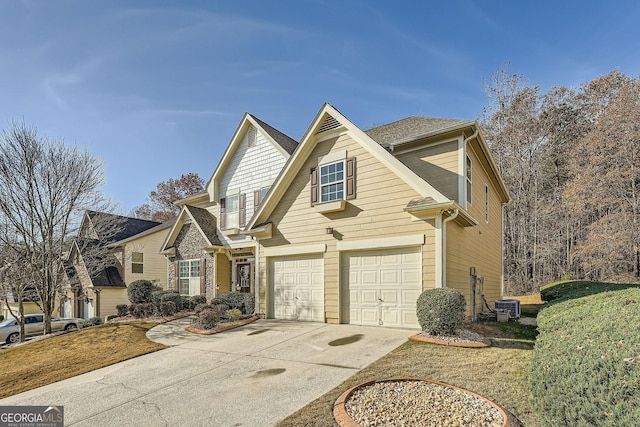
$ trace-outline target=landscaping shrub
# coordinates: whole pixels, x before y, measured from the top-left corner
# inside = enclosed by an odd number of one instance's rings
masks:
[[[216,310],[222,315],[226,313],[230,308],[229,305],[222,303],[219,303],[215,304],[211,304],[210,306],[211,308]]]
[[[160,288],[156,286],[151,282],[147,280],[137,280],[128,285],[127,290],[129,300],[132,304],[151,303],[152,301],[152,293],[155,291],[160,290]]]
[[[562,290],[552,297],[564,300],[543,308],[537,317],[539,334],[535,344],[529,377],[532,405],[543,425],[556,426],[618,425],[623,426],[640,425],[640,336],[640,289],[618,287],[613,290],[585,296],[580,296],[586,291],[585,287],[605,288],[602,283],[574,282],[560,285]]]
[[[206,329],[212,329],[216,326],[220,319],[220,314],[217,310],[213,309],[205,309],[198,314],[198,321],[201,328]]]
[[[204,310],[212,307],[205,303],[200,303],[202,304],[197,304],[194,309],[195,313],[198,314]]]
[[[117,315],[117,316],[121,317],[126,316],[129,314],[129,306],[125,304],[118,304],[120,305],[116,305]]]
[[[4,315],[0,315],[0,322],[4,320],[5,320],[4,317]]]
[[[85,319],[84,323],[83,327],[87,327],[101,325],[103,324],[103,320],[99,317],[93,317],[86,320]]]
[[[160,303],[160,312],[163,317],[166,317],[175,315],[177,311],[176,307],[174,302],[170,301],[164,301]]]
[[[191,297],[190,297],[194,304],[194,307],[199,304],[206,304],[206,296],[204,295],[195,295]]]
[[[441,334],[450,335],[462,326],[465,316],[466,303],[463,295],[457,290],[450,288],[437,288],[424,291],[419,297],[417,301],[417,315],[419,323],[423,331],[430,334],[437,335]]]
[[[178,291],[172,290],[159,290],[152,293],[152,299],[158,311],[161,311],[161,304],[164,302],[173,302],[175,306],[177,311],[182,311],[182,304],[183,296],[180,295]]]
[[[242,315],[242,312],[238,309],[233,308],[235,309],[230,309],[226,311],[226,316],[230,321],[234,321],[239,320]]]
[[[129,307],[129,313],[134,317],[140,318],[152,316],[155,310],[155,304],[151,303],[139,303],[135,304],[131,304]]]
[[[254,312],[255,302],[255,298],[254,294],[239,292],[226,292],[218,295],[211,303],[212,306],[221,303],[227,304],[231,308],[235,308],[240,310],[244,314],[250,314]]]

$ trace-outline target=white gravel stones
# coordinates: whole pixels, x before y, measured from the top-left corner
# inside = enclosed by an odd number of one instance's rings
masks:
[[[456,342],[484,342],[484,337],[478,334],[468,330],[464,329],[457,329],[454,335],[435,335],[429,334],[423,331],[421,333],[423,336],[447,341]]]
[[[355,390],[345,403],[345,408],[350,417],[363,427],[376,426],[394,427],[398,426],[451,427],[501,427],[505,421],[499,411],[486,401],[480,398],[460,390],[423,381],[407,380],[405,381],[383,381],[374,383]]]

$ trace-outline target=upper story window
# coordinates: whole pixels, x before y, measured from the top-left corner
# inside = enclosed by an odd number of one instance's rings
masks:
[[[355,199],[356,195],[355,157],[351,157],[335,162],[324,164],[311,169],[311,205],[338,200],[346,200]]]
[[[466,157],[466,200],[468,204],[472,204],[472,161],[468,154]]]
[[[320,203],[335,200],[339,200],[344,198],[344,161],[340,161],[338,162],[329,164],[320,167]]]
[[[228,195],[228,196],[220,200],[220,229],[236,229],[245,225],[245,205],[246,197],[245,193],[237,194]]]
[[[262,187],[258,190],[254,191],[254,213],[258,209],[265,197],[271,187],[272,186],[264,186],[266,187]]]
[[[132,273],[143,273],[143,264],[144,258],[143,253],[137,252],[133,252],[132,254],[131,265],[131,269]]]

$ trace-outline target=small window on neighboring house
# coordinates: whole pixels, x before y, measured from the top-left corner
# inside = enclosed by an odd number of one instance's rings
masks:
[[[487,184],[485,184],[485,222],[489,223],[489,189]]]
[[[247,134],[248,146],[249,148],[254,147],[256,146],[257,142],[257,132],[255,127],[251,126],[248,130]]]
[[[245,225],[245,202],[246,198],[244,193],[240,194],[234,194],[220,200],[220,229],[230,229],[242,227]]]
[[[328,202],[336,200],[346,200],[355,199],[356,193],[355,170],[355,156],[341,161],[325,164],[311,169],[311,204]]]
[[[472,204],[472,163],[471,159],[467,154],[466,159],[466,200],[468,204]]]
[[[137,252],[132,253],[131,269],[132,273],[143,273],[143,253]]]

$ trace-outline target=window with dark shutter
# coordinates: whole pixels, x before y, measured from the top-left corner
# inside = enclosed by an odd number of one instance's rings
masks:
[[[254,213],[257,211],[261,203],[261,199],[260,194],[261,194],[260,190],[255,190],[254,193]]]
[[[239,225],[240,227],[244,227],[246,223],[246,193],[241,193],[239,199]]]
[[[220,223],[219,225],[220,229],[225,229],[226,225],[226,199],[222,198],[219,203],[220,209],[220,213],[219,217]]]
[[[356,199],[356,157],[351,157],[346,159],[346,192],[345,199],[347,200]]]

